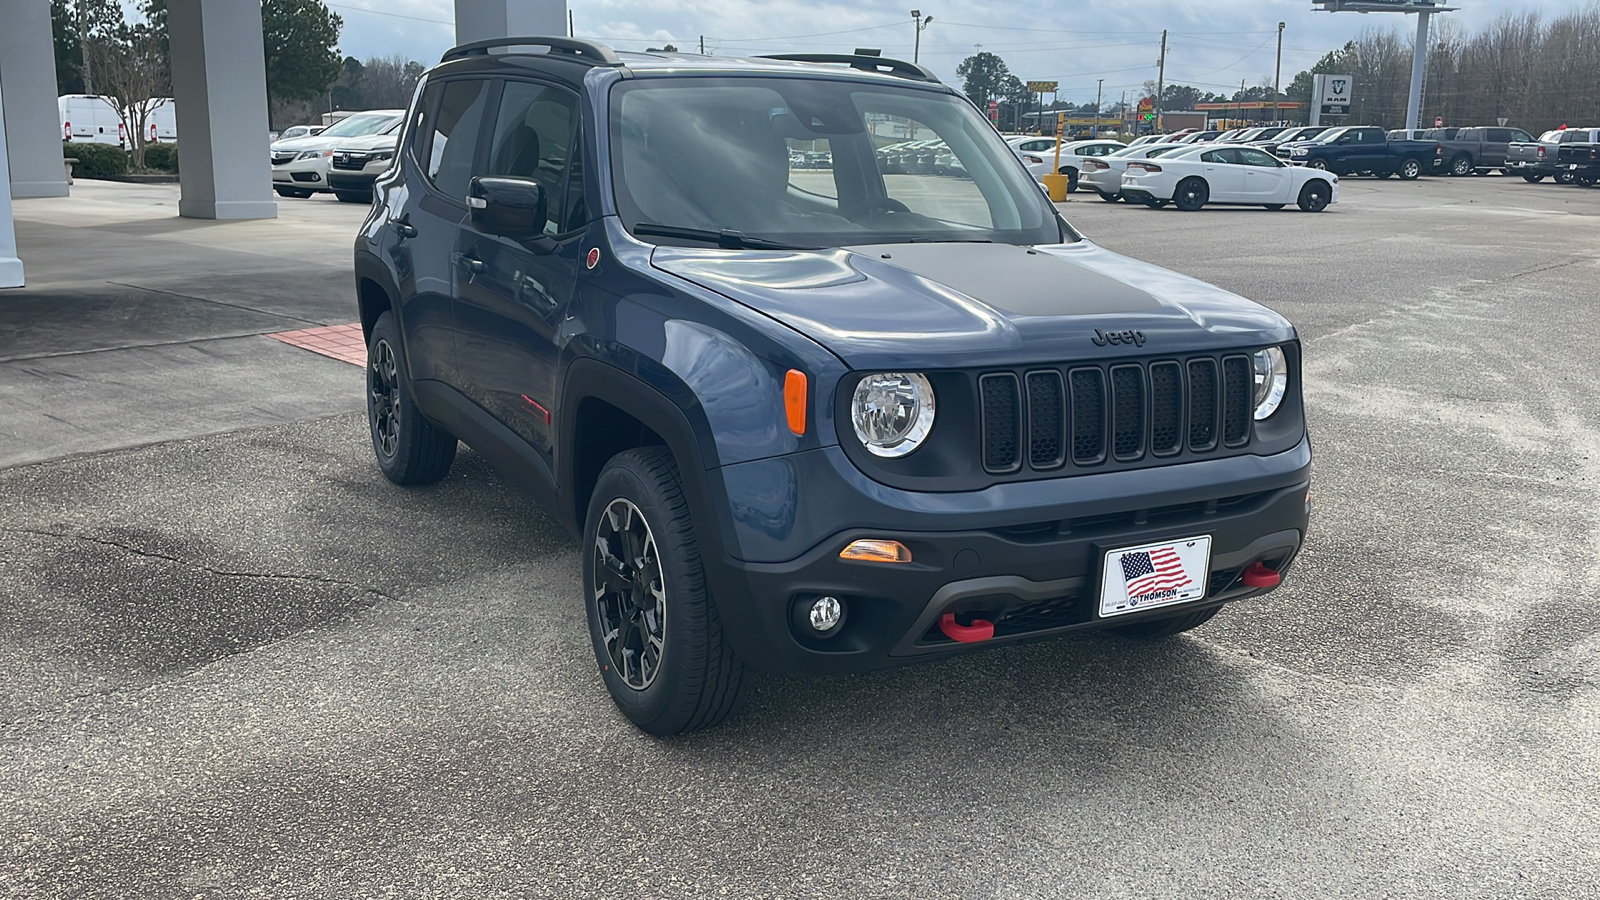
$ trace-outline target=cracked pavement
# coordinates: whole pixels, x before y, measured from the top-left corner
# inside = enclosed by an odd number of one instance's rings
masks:
[[[307,401],[276,424],[214,406],[174,440],[131,418],[57,454],[46,444],[12,448],[34,462],[0,471],[0,894],[19,897],[978,897],[1587,898],[1600,890],[1600,435],[1599,354],[1600,192],[1490,177],[1403,182],[1345,179],[1341,204],[1321,215],[1218,209],[1189,214],[1114,206],[1078,193],[1063,211],[1100,244],[1215,282],[1280,310],[1301,327],[1316,465],[1312,537],[1287,587],[1165,643],[1085,635],[851,678],[760,678],[746,714],[711,732],[662,741],[636,733],[610,706],[586,638],[574,544],[533,504],[467,451],[440,485],[397,489],[378,475],[359,413],[334,408],[350,367],[305,353]],[[192,376],[203,384],[268,338],[246,336]]]

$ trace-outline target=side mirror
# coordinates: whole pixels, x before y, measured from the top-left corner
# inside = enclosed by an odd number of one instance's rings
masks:
[[[530,179],[510,177],[480,176],[472,179],[469,186],[468,202],[474,227],[484,232],[520,241],[528,241],[544,237],[544,230],[548,212],[547,201],[541,185]]]
[[[324,131],[326,126],[320,126],[316,127],[312,127],[308,132],[308,136],[315,136],[319,135]]]

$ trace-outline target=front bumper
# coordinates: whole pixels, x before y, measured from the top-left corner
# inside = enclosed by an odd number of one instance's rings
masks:
[[[924,494],[868,489],[829,474],[848,460],[826,460],[828,450],[726,468],[751,470],[723,477],[721,488],[733,501],[734,534],[725,536],[724,545],[751,556],[768,556],[778,546],[817,531],[819,519],[854,524],[812,543],[802,556],[783,562],[743,562],[726,552],[704,560],[725,632],[742,659],[774,670],[810,674],[857,672],[1084,629],[1130,624],[1266,593],[1241,583],[1243,571],[1257,561],[1281,573],[1289,570],[1304,540],[1309,518],[1310,447],[1304,442],[1290,452],[1017,485],[1043,501],[1023,507],[1018,495],[983,491],[966,494]],[[1204,600],[1104,620],[1097,616],[1101,567],[1108,550],[1200,535],[1213,538],[1208,587]],[[866,563],[839,559],[845,545],[862,538],[899,540],[913,553],[909,564]],[[944,636],[936,624],[947,611],[995,622],[995,638],[980,643],[959,643]],[[837,597],[846,609],[839,632],[820,639],[806,629],[803,612],[819,596]],[[786,478],[805,493],[773,492]],[[748,493],[757,484],[767,492],[764,498]],[[904,527],[877,527],[894,518]]]
[[[351,168],[351,163],[342,158],[337,152],[327,172],[329,186],[335,190],[358,191],[370,191],[375,180],[390,168],[392,161],[388,158],[367,160],[363,162],[356,160],[360,164],[358,168]]]
[[[275,187],[280,186],[292,187],[305,190],[324,191],[328,189],[327,179],[328,162],[325,156],[307,160],[296,160],[272,167],[272,180]]]

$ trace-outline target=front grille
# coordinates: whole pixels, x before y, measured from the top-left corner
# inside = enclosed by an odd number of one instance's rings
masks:
[[[362,170],[368,161],[366,154],[335,153],[331,161],[331,167],[335,169],[350,170]]]
[[[1247,355],[1231,355],[1150,362],[986,373],[978,378],[984,471],[994,475],[1049,471],[1065,467],[1081,470],[1144,462],[1154,458],[1209,454],[1247,447],[1252,434],[1253,368]]]
[[[272,165],[278,165],[285,164],[294,160],[297,154],[294,152],[288,152],[286,153],[276,153],[272,155]]]

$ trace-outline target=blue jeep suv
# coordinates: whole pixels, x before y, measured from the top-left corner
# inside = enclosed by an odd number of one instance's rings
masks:
[[[1297,332],[1279,315],[1222,289],[1103,250],[1072,231],[977,108],[917,65],[874,57],[805,54],[751,59],[624,53],[585,41],[538,36],[458,46],[424,77],[354,250],[360,312],[369,348],[368,411],[380,469],[395,484],[432,483],[447,474],[461,440],[529,490],[581,541],[583,596],[598,668],[619,709],[643,730],[663,735],[712,725],[737,709],[753,667],[795,673],[849,673],[1101,626],[1153,638],[1200,626],[1225,604],[1273,589],[1302,546],[1308,521],[1311,453],[1302,410]],[[936,140],[953,165],[917,173],[882,169],[880,147]]]

